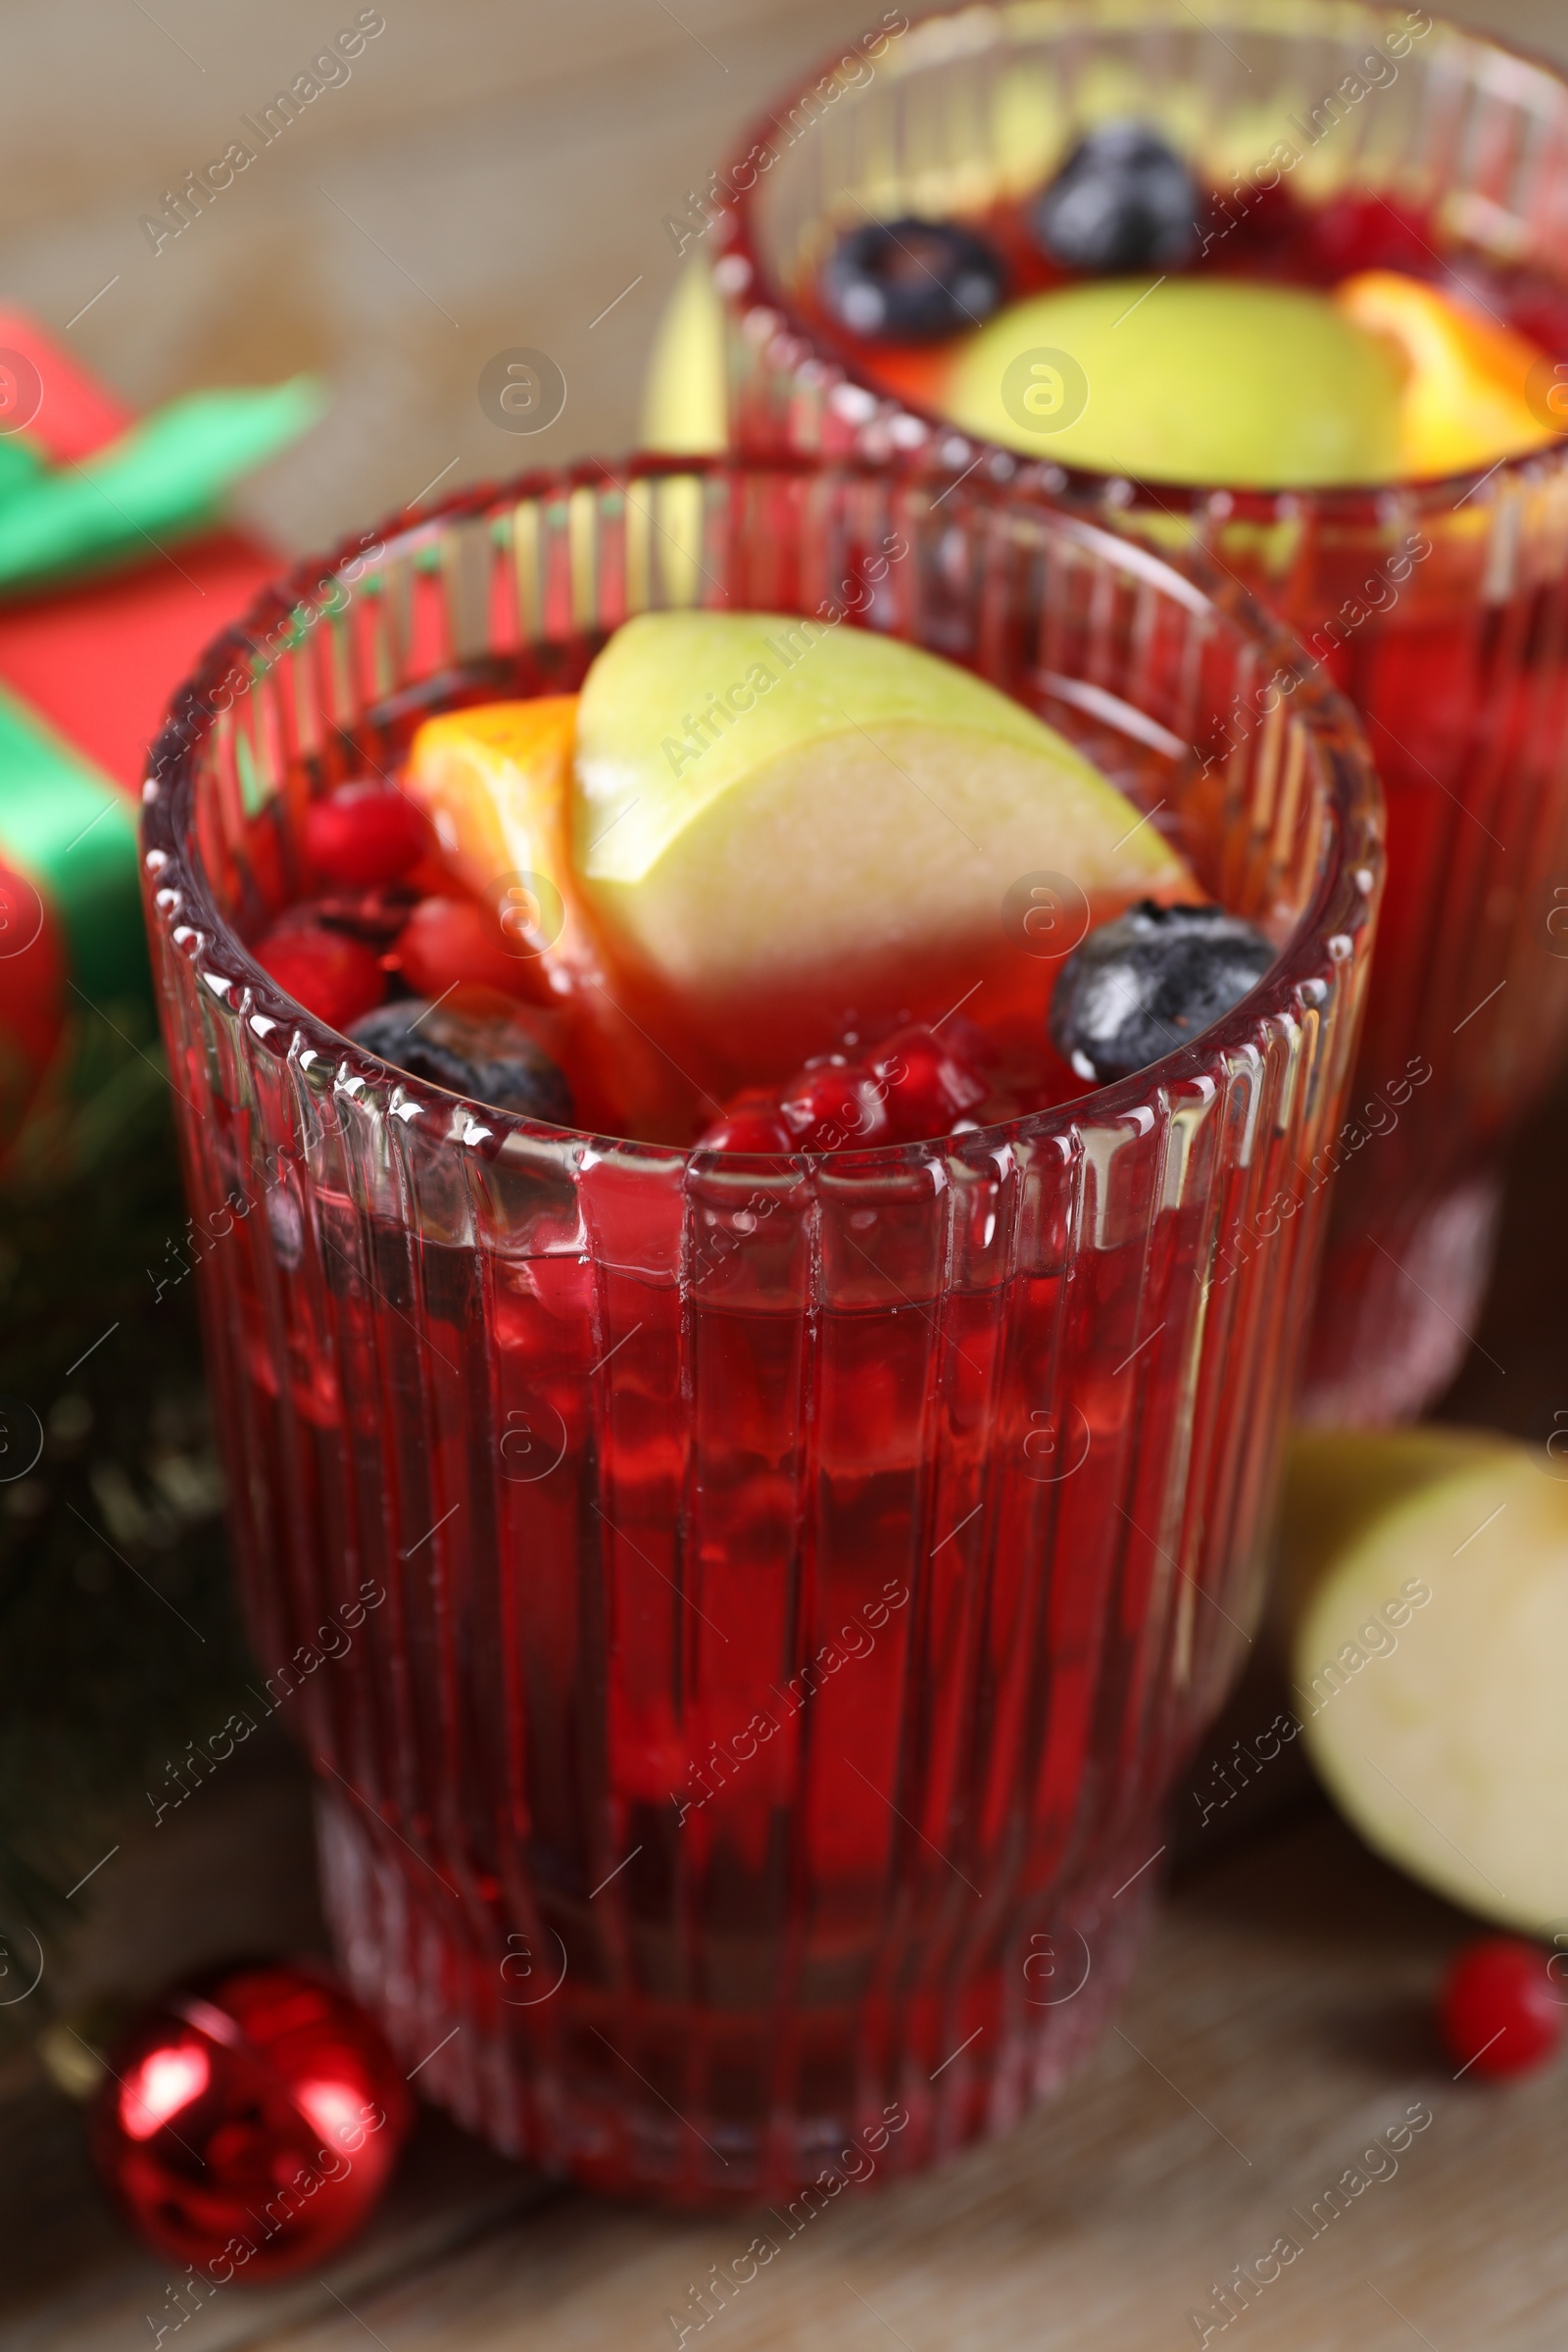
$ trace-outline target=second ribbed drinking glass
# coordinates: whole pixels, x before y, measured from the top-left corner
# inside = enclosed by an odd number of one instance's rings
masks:
[[[1375,263],[1392,235],[1415,255],[1398,266],[1443,275],[1544,346],[1542,423],[1568,424],[1568,84],[1555,73],[1420,10],[1314,0],[1008,0],[938,13],[878,35],[780,98],[738,145],[723,181],[733,192],[704,235],[728,316],[732,432],[741,447],[865,455],[955,474],[983,462],[1021,492],[1031,485],[1162,550],[1201,549],[1280,612],[1362,713],[1388,798],[1390,880],[1360,1064],[1352,1093],[1304,1398],[1311,1417],[1360,1425],[1411,1417],[1444,1389],[1463,1353],[1490,1269],[1504,1143],[1568,1054],[1568,449],[1555,447],[1442,480],[1279,493],[1217,478],[1187,488],[1054,465],[1048,409],[1034,453],[988,453],[908,390],[908,353],[885,354],[839,328],[815,294],[822,259],[843,232],[903,216],[1017,225],[1079,137],[1108,117],[1137,118],[1162,133],[1213,190],[1218,270],[1274,202],[1295,196],[1309,218],[1337,206],[1348,272]],[[1400,211],[1426,222],[1426,246],[1401,227]]]

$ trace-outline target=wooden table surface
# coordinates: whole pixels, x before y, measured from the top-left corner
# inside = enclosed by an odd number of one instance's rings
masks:
[[[884,2193],[853,2193],[811,2222],[688,2347],[761,2352],[979,2352],[1016,2345],[1052,2352],[1152,2352],[1200,2343],[1199,2312],[1214,2345],[1243,2332],[1257,2352],[1390,2351],[1422,2340],[1435,2352],[1559,2352],[1568,2303],[1568,2239],[1560,2221],[1568,2160],[1568,2085],[1560,2071],[1505,2090],[1450,2078],[1425,2024],[1429,1989],[1467,1923],[1385,1869],[1310,1796],[1208,1860],[1187,1865],[1157,1921],[1124,2010],[1088,2073],[1015,2133]],[[657,2352],[710,2265],[742,2253],[754,2230],[744,2217],[681,2218],[602,2203],[537,2180],[427,2114],[389,2204],[347,2257],[284,2290],[218,2293],[179,2329],[179,2352],[363,2352],[368,2337],[388,2352]],[[0,2094],[0,2344],[6,2352],[132,2352],[172,2318],[172,2268],[142,2251],[100,2201],[85,2161],[79,2114],[26,2059]],[[98,1942],[108,1972],[176,1920],[198,1946],[227,1922],[265,1916],[272,1935],[308,1933],[310,1864],[301,1785],[280,1768],[225,1792],[204,1825],[124,1871]],[[1254,2271],[1281,2236],[1300,2250],[1227,2329],[1213,2293],[1237,2264]]]
[[[385,30],[218,203],[155,254],[140,218],[235,134],[356,11],[347,1],[59,0],[0,7],[0,295],[32,308],[134,402],[311,368],[328,379],[328,420],[246,493],[249,511],[284,544],[303,551],[440,482],[628,445],[642,364],[676,254],[663,229],[746,114],[828,45],[875,20],[870,0],[384,0]],[[1375,1863],[1298,1782],[1261,1795],[1261,1814],[1188,1853],[1115,2033],[1055,2108],[1005,2140],[886,2194],[845,2197],[698,2337],[731,2352],[1176,2347],[1242,2339],[1257,2352],[1547,2352],[1568,2340],[1568,2078],[1502,2090],[1453,2081],[1437,2059],[1422,2006],[1465,1922]],[[270,2297],[221,2294],[168,2341],[184,2352],[633,2352],[672,2344],[689,2286],[745,2245],[743,2224],[671,2220],[540,2184],[428,2116],[389,2206],[348,2259]],[[172,1835],[131,1842],[75,1956],[73,1996],[147,1988],[174,1970],[242,1942],[307,1942],[317,1931],[303,1777],[282,1754],[251,1764]],[[114,2352],[154,2342],[169,2273],[140,2252],[91,2184],[77,2113],[25,2054],[0,2078],[0,2352]],[[1560,1379],[1568,1247],[1559,1229],[1568,1098],[1543,1119],[1516,1157],[1507,1248],[1454,1409],[1520,1429]],[[504,434],[480,411],[477,378],[496,351],[547,350],[567,379],[558,423],[527,441]],[[1418,2105],[1431,2119],[1383,2179],[1314,2238],[1301,2219],[1378,2135]],[[1473,6],[1462,14],[1568,60],[1559,0]],[[1293,2234],[1302,2251],[1221,2335],[1213,2287]]]

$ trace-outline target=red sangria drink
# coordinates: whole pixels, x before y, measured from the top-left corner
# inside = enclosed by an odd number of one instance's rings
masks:
[[[1377,1422],[1413,1414],[1442,1388],[1465,1347],[1489,1262],[1502,1141],[1564,1058],[1568,1014],[1568,643],[1559,621],[1568,565],[1568,218],[1558,158],[1568,140],[1568,89],[1557,76],[1417,10],[1138,0],[1131,7],[971,7],[896,28],[773,110],[675,236],[696,268],[662,352],[657,428],[718,413],[702,362],[704,303],[720,305],[729,348],[729,425],[740,446],[862,454],[1044,491],[1171,557],[1199,548],[1272,606],[1362,713],[1389,801],[1390,887],[1360,1062],[1336,1156],[1341,1165],[1305,1397],[1312,1416]],[[1235,738],[1274,722],[1280,696],[1266,680],[1232,715]]]
[[[1196,584],[1133,543],[969,482],[947,492],[855,465],[640,459],[473,491],[300,571],[214,650],[174,709],[146,784],[144,866],[249,1627],[263,1671],[289,1677],[318,1781],[325,1894],[344,1967],[424,2089],[503,2147],[600,2187],[690,2202],[786,2200],[909,2171],[1020,2116],[1088,2052],[1125,1977],[1156,1871],[1164,1796],[1236,1669],[1258,1593],[1258,1544],[1306,1318],[1382,875],[1377,785],[1347,708],[1231,583]],[[1233,701],[1277,674],[1292,686],[1277,724],[1225,746]]]

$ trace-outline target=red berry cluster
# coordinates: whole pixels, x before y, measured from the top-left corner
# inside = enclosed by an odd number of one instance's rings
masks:
[[[1430,276],[1439,232],[1429,216],[1378,197],[1347,192],[1319,206],[1304,206],[1283,180],[1267,188],[1239,175],[1232,189],[1214,191],[1209,198],[1201,269],[1225,274],[1274,275],[1328,288],[1357,270],[1384,269]]]
[[[1430,215],[1383,198],[1348,191],[1307,214],[1299,257],[1304,274],[1331,283],[1353,272],[1376,269],[1422,276],[1431,274],[1439,231]]]
[[[544,1001],[550,993],[537,959],[510,953],[499,921],[487,907],[459,893],[437,864],[433,832],[419,808],[394,785],[371,778],[344,783],[310,806],[302,829],[303,856],[319,892],[285,910],[254,947],[255,957],[291,996],[329,1026],[343,1031],[384,1001],[394,971],[414,994],[436,1000],[461,983],[482,983],[516,998]],[[431,888],[420,889],[418,869],[427,866]]]
[[[916,1024],[901,1029],[864,1059],[853,1060],[842,1054],[815,1056],[783,1088],[744,1090],[698,1141],[701,1149],[765,1153],[827,1152],[934,1139],[947,1134],[985,1100],[989,1088],[967,1054],[956,1042],[944,1042],[932,1028]]]

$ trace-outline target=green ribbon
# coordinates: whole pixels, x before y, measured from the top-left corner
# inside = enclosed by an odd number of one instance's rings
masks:
[[[207,527],[217,518],[223,492],[242,474],[276,454],[318,417],[323,405],[320,389],[311,378],[300,377],[267,389],[203,392],[172,401],[80,464],[52,468],[18,439],[0,442],[0,589],[16,590],[143,556],[164,536],[179,536]]]
[[[18,865],[44,893],[65,934],[72,976],[90,1002],[122,994],[128,985],[147,991],[147,955],[138,891],[136,805],[108,776],[45,724],[24,702],[0,687],[0,854]]]
[[[273,388],[197,393],[172,402],[80,464],[54,466],[22,435],[0,437],[0,592],[16,593],[143,558],[164,540],[207,528],[218,518],[223,494],[238,476],[277,453],[318,417],[324,402],[316,382],[300,376]],[[129,796],[18,698],[0,686],[0,857],[24,871],[49,902],[65,936],[72,978],[84,997],[95,1003],[150,987],[138,888],[136,808]]]

